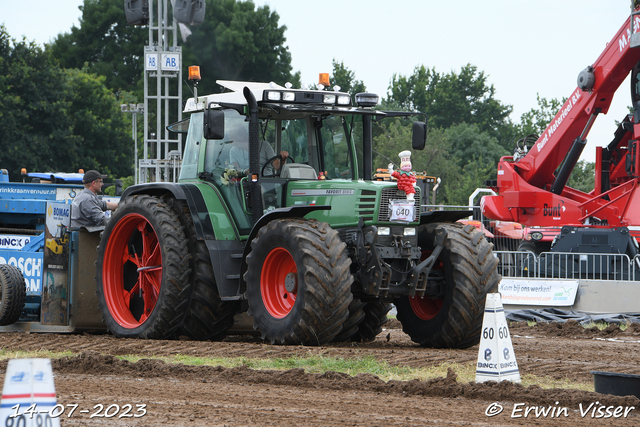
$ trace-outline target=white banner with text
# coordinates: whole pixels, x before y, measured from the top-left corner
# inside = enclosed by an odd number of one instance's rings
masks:
[[[563,306],[570,306],[574,304],[578,287],[578,280],[534,280],[503,278],[499,285],[499,292],[501,295],[503,304],[522,305]]]

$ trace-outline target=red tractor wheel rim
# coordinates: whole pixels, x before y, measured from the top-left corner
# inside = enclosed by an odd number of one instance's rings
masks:
[[[118,324],[125,328],[132,329],[142,325],[152,313],[159,298],[162,279],[162,256],[157,234],[149,222],[144,216],[137,214],[131,214],[124,217],[114,226],[107,244],[103,260],[103,288],[105,301],[110,313]]]
[[[291,311],[295,303],[297,295],[297,268],[294,260],[289,251],[283,248],[276,248],[271,250],[265,259],[262,269],[261,274],[260,288],[263,302],[265,307],[271,316],[281,319],[287,316]],[[288,291],[286,283],[287,279],[290,282]],[[293,286],[290,281],[294,281]]]
[[[444,301],[441,299],[436,299],[427,297],[423,298],[415,297],[410,297],[409,299],[411,307],[415,315],[422,320],[430,320],[434,318],[439,312],[442,306]]]
[[[418,297],[409,297],[410,305],[415,315],[422,320],[432,320],[439,312],[444,303],[444,299],[426,297],[422,298]],[[438,257],[431,271],[438,270],[443,270],[444,267],[442,261]],[[421,261],[427,258],[431,255],[432,251],[422,251]]]

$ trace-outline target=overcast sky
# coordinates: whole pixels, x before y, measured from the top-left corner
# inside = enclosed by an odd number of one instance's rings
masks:
[[[561,99],[570,95],[576,87],[578,72],[593,63],[629,15],[629,0],[487,0],[476,2],[458,2],[438,0],[335,0],[312,1],[306,0],[255,0],[256,6],[268,5],[280,15],[280,24],[288,27],[285,33],[292,58],[293,71],[301,71],[303,83],[316,83],[319,72],[331,72],[332,60],[342,61],[369,90],[384,97],[393,74],[410,75],[416,66],[423,64],[440,72],[458,71],[468,62],[487,74],[489,83],[496,87],[496,99],[513,107],[512,121],[518,122],[522,113],[537,107],[536,96]],[[45,43],[79,23],[81,0],[32,0],[27,8],[22,0],[0,0],[0,18],[11,36]],[[618,90],[608,114],[599,118],[589,136],[583,159],[595,160],[594,147],[609,144],[615,130],[614,121],[624,117],[630,104],[628,82]]]

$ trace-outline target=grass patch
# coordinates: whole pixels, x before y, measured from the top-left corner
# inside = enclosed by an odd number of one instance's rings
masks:
[[[414,368],[402,366],[394,366],[383,360],[378,360],[370,356],[346,359],[337,357],[329,357],[313,355],[302,357],[263,359],[239,357],[235,358],[204,358],[191,356],[177,355],[170,357],[150,357],[154,359],[162,360],[168,363],[181,363],[186,365],[205,366],[222,366],[227,368],[246,366],[251,369],[262,370],[286,370],[298,368],[302,368],[308,373],[323,373],[327,371],[334,371],[348,374],[353,376],[362,373],[368,373],[377,376],[384,381],[396,380],[401,381],[407,381],[415,379],[426,381],[437,378],[446,377],[449,367],[458,375],[458,382],[465,383],[475,381],[475,362],[462,364],[447,362],[434,366],[419,368]],[[525,387],[535,385],[545,389],[558,388],[588,391],[594,391],[593,382],[581,382],[571,381],[567,379],[561,380],[549,377],[540,377],[528,374],[522,376],[521,384]],[[119,358],[135,362],[146,357],[130,355]]]
[[[548,377],[540,377],[529,374],[521,375],[521,384],[524,386],[536,385],[544,389],[550,389],[554,388],[578,390],[594,392],[594,386],[593,381],[587,382],[581,382],[571,381],[567,379],[559,379]]]
[[[595,322],[591,321],[591,322],[584,324],[584,328],[589,329],[594,327],[600,330],[604,330],[605,328],[609,326],[609,324],[605,322]]]
[[[330,357],[314,355],[302,357],[278,358],[248,358],[244,357],[228,358],[210,358],[181,355],[166,357],[145,357],[134,355],[126,355],[119,358],[133,362],[146,358],[162,360],[166,363],[181,363],[186,365],[203,366],[222,366],[228,368],[243,366],[258,370],[276,370],[303,369],[308,373],[323,373],[329,371],[334,371],[348,374],[353,376],[363,372],[378,376],[385,381],[393,380],[430,379],[441,375],[431,373],[426,369],[414,369],[409,367],[393,366],[387,362],[378,360],[370,356],[355,358]],[[442,371],[445,376],[447,371],[445,367]]]
[[[70,351],[58,352],[54,352],[46,350],[25,351],[21,350],[11,351],[0,347],[0,360],[10,359],[31,358],[45,358],[54,359],[61,358],[67,356],[74,356],[75,354]]]
[[[195,366],[221,366],[227,368],[246,366],[250,369],[261,370],[286,370],[300,368],[309,373],[323,373],[327,371],[339,372],[354,376],[360,373],[368,373],[377,376],[384,381],[396,380],[401,381],[407,381],[415,379],[426,381],[437,378],[445,378],[450,367],[458,376],[458,382],[465,383],[475,381],[475,362],[461,364],[449,362],[445,362],[436,366],[417,368],[402,366],[394,366],[383,360],[378,360],[371,356],[353,358],[329,357],[317,355],[310,355],[302,357],[278,358],[249,358],[245,357],[225,358],[198,357],[186,355],[167,356],[163,357],[153,356],[125,355],[116,358],[134,363],[142,359],[161,360],[169,364],[181,364]],[[520,383],[524,386],[536,385],[545,389],[558,388],[588,391],[594,391],[593,382],[586,383],[524,374]],[[45,350],[29,351],[9,351],[0,348],[0,360],[23,358],[48,358],[53,359],[65,357],[72,357],[78,355],[69,351],[59,352],[53,352]]]
[[[583,325],[586,328],[591,328],[595,327],[599,329],[599,330],[603,330],[610,326],[612,324],[603,321],[597,322],[593,322],[593,321]],[[622,323],[617,324],[617,325],[621,331],[625,330],[629,327],[630,323],[626,322]]]

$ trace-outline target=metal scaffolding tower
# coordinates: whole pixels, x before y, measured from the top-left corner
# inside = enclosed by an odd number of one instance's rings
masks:
[[[182,119],[182,51],[178,44],[178,25],[169,6],[169,0],[157,0],[155,9],[153,0],[149,0],[149,43],[144,49],[144,135],[143,156],[138,162],[139,171],[136,184],[140,183],[164,181],[176,182],[179,174],[182,155],[182,135],[171,133],[165,128],[170,124]],[[149,123],[154,118],[156,123]]]

